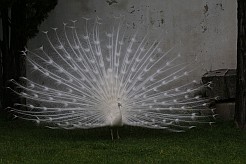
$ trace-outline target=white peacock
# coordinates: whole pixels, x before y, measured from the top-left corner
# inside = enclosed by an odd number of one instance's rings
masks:
[[[193,85],[197,82],[191,80],[191,82],[180,85],[180,82],[196,69],[190,64],[180,62],[181,54],[176,52],[176,47],[169,48],[166,52],[159,47],[161,47],[163,35],[159,35],[161,39],[155,39],[151,42],[151,32],[147,32],[138,40],[139,29],[131,35],[126,32],[127,26],[123,17],[114,18],[113,25],[108,32],[104,33],[100,32],[100,28],[102,21],[100,18],[96,18],[91,28],[88,27],[92,20],[85,18],[82,20],[84,25],[82,34],[78,33],[77,21],[72,21],[72,25],[64,24],[64,31],[59,36],[57,28],[53,28],[55,36],[51,38],[49,32],[44,32],[47,38],[47,46],[42,46],[36,50],[32,51],[26,49],[23,54],[31,65],[33,76],[38,75],[39,82],[26,77],[20,77],[26,85],[22,85],[14,80],[11,80],[22,92],[9,88],[14,92],[27,100],[26,104],[16,103],[14,107],[8,108],[13,112],[15,116],[23,119],[49,123],[49,128],[59,128],[70,129],[79,128],[83,129],[109,126],[110,127],[117,127],[125,125],[159,129],[165,129],[170,131],[179,132],[195,127],[198,123],[213,123],[214,114],[212,109],[208,108],[210,99],[203,98],[197,94],[203,87],[210,87],[210,83],[203,85]],[[43,80],[45,84],[39,83]],[[112,140],[113,134],[111,129]]]

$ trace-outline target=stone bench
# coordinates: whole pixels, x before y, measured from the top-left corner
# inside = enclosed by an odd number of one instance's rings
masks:
[[[233,120],[234,116],[235,106],[236,84],[236,70],[234,69],[221,69],[219,70],[211,71],[204,74],[202,78],[202,82],[205,84],[209,82],[212,82],[211,88],[206,89],[205,94],[209,97],[217,97],[216,102],[216,108],[215,112],[219,115],[218,117],[223,120]]]

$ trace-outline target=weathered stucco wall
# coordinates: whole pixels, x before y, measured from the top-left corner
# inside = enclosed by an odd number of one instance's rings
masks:
[[[223,68],[236,68],[236,48],[237,26],[236,11],[237,13],[237,5],[236,0],[68,0],[58,0],[58,4],[55,9],[51,12],[49,18],[43,22],[40,28],[42,30],[49,30],[49,27],[62,27],[62,23],[68,20],[81,19],[81,17],[93,17],[98,16],[104,18],[109,18],[113,16],[117,16],[121,14],[125,16],[132,29],[134,29],[140,24],[148,25],[154,29],[157,34],[164,29],[166,33],[165,43],[171,46],[181,43],[183,46],[181,54],[184,55],[183,62],[188,62],[196,59],[202,67],[195,72],[197,73],[192,76],[195,78],[200,77],[208,70],[213,70]],[[37,48],[45,38],[40,34],[29,42],[29,48]],[[105,22],[109,24],[112,22]],[[111,19],[105,19],[106,21]]]

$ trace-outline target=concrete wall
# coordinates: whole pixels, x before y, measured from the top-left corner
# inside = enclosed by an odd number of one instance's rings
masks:
[[[133,29],[140,24],[148,25],[153,28],[155,28],[157,33],[164,29],[166,33],[165,43],[173,46],[181,42],[183,46],[181,54],[185,56],[183,59],[184,62],[189,62],[196,59],[199,64],[203,66],[190,78],[199,78],[208,70],[213,70],[223,68],[236,68],[236,49],[237,27],[237,21],[236,17],[237,9],[237,4],[236,0],[58,0],[58,4],[55,9],[51,12],[49,18],[43,22],[40,28],[42,30],[50,30],[49,27],[61,27],[63,22],[70,20],[79,19],[82,17],[92,17],[99,16],[103,18],[112,18],[112,16],[117,16],[121,14],[125,15],[131,28]],[[29,42],[29,48],[35,48],[41,45],[44,38],[41,34]],[[111,25],[110,19],[105,19],[103,23]]]

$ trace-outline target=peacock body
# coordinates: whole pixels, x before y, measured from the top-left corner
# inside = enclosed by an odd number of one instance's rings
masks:
[[[63,34],[59,35],[57,28],[53,28],[52,39],[49,32],[44,32],[47,39],[47,45],[39,48],[33,51],[26,49],[23,53],[31,67],[32,74],[38,79],[44,80],[46,84],[41,84],[34,79],[23,77],[21,79],[24,83],[19,83],[14,80],[10,80],[16,85],[16,89],[10,89],[17,94],[26,99],[27,103],[25,104],[16,103],[15,106],[10,108],[16,117],[36,121],[37,123],[44,122],[49,123],[49,128],[62,128],[69,129],[80,128],[84,129],[109,126],[114,127],[126,125],[168,130],[178,132],[194,127],[197,123],[213,123],[213,109],[208,108],[210,99],[203,98],[198,94],[201,89],[205,87],[209,87],[211,83],[197,86],[196,81],[180,84],[191,72],[195,70],[194,65],[180,62],[181,54],[177,50],[177,46],[171,47],[164,51],[160,48],[162,43],[163,34],[151,41],[151,32],[147,32],[142,36],[138,38],[139,29],[130,36],[126,36],[127,25],[123,17],[114,18],[112,29],[105,33],[100,31],[100,26],[103,21],[99,18],[92,20],[85,18],[82,20],[84,25],[82,34],[78,32],[77,21],[73,21],[69,24],[64,23]],[[89,29],[89,24],[94,21],[93,25]],[[21,91],[17,91],[19,87]]]

